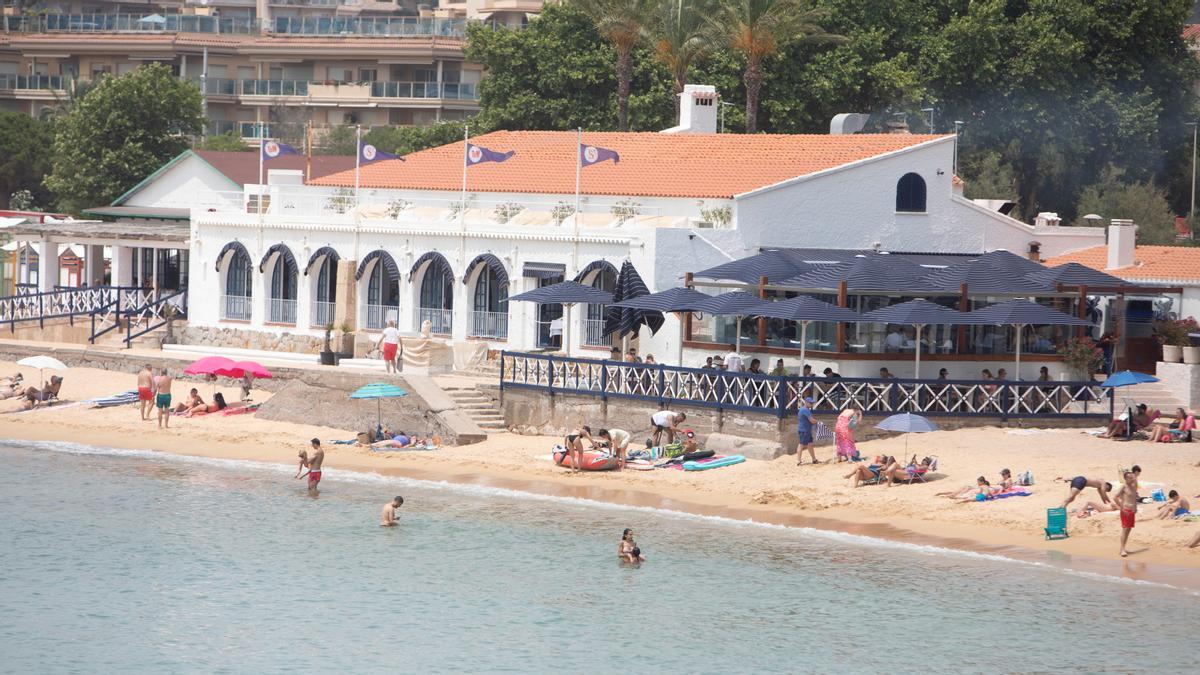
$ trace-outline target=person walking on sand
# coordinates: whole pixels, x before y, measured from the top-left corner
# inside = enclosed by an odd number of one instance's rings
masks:
[[[153,379],[155,394],[155,403],[157,410],[158,428],[169,428],[169,421],[171,414],[171,393],[173,380],[166,368],[162,368],[158,376]]]
[[[1099,492],[1101,499],[1104,504],[1108,504],[1110,500],[1108,494],[1113,488],[1112,484],[1098,479],[1092,479],[1081,476],[1076,476],[1070,480],[1070,490],[1069,495],[1060,506],[1064,508],[1072,502],[1086,488],[1094,488]],[[1065,481],[1066,479],[1059,477],[1055,481]]]
[[[1139,500],[1137,478],[1132,471],[1128,471],[1123,474],[1124,483],[1114,496],[1113,501],[1119,507],[1121,524],[1120,549],[1120,557],[1128,557],[1127,546],[1128,538],[1135,525],[1137,505]]]
[[[400,370],[397,365],[398,355],[400,348],[401,339],[394,320],[388,320],[387,323],[377,344],[377,348],[381,350],[387,373],[396,373]]]
[[[798,431],[797,462],[798,466],[802,464],[802,454],[807,449],[814,465],[820,463],[816,460],[814,448],[813,426],[815,422],[811,408],[814,400],[810,397],[804,397],[800,402],[797,412]]]
[[[309,469],[305,474],[296,476],[300,478],[307,476],[308,480],[307,485],[308,490],[311,495],[318,495],[318,486],[321,480],[322,474],[322,467],[324,456],[324,451],[318,438],[314,438],[310,440],[312,451],[312,455],[306,457],[302,452],[301,457],[301,464]]]
[[[854,431],[861,419],[861,412],[854,403],[850,403],[839,415],[835,427],[836,462],[853,461],[858,455],[854,437]]]
[[[154,375],[150,365],[146,364],[138,374],[137,379],[137,386],[139,406],[142,420],[149,421],[151,412],[154,408],[155,400],[153,385]]]
[[[381,517],[381,526],[390,527],[398,525],[398,521],[395,510],[402,506],[404,500],[402,496],[396,496],[383,506]]]

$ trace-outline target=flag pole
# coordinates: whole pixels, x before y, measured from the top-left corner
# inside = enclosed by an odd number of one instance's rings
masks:
[[[360,195],[360,163],[362,152],[361,126],[356,124],[356,144],[355,167],[355,201],[356,209],[359,205]]]
[[[467,208],[467,169],[469,161],[469,125],[464,123],[464,149],[462,173],[462,188],[460,205],[459,209],[460,233],[460,264],[465,264],[465,238],[466,234],[465,221],[465,216]]]
[[[263,189],[264,153],[265,142],[261,122],[258,125],[259,146],[258,187],[257,214],[261,221],[262,211]]]
[[[581,202],[581,179],[582,157],[582,128],[577,126],[576,176],[575,177],[575,207],[573,217],[573,234],[572,241],[573,245],[572,258],[572,267],[573,271],[578,271],[579,226]]]
[[[312,144],[312,120],[307,121],[305,142],[306,154],[305,181],[307,183],[311,178]]]

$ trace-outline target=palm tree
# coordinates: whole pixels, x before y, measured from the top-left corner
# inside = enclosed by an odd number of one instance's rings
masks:
[[[676,113],[678,118],[680,102],[679,96],[683,91],[691,63],[709,50],[711,42],[706,32],[708,27],[706,16],[711,4],[708,0],[659,0],[654,25],[655,38],[654,45],[657,57],[671,72],[674,82]]]
[[[710,31],[746,59],[743,81],[746,91],[746,133],[757,132],[757,116],[760,92],[763,80],[762,63],[764,59],[777,53],[785,43],[796,41],[809,42],[844,42],[844,37],[827,33],[818,23],[826,14],[815,8],[806,0],[722,0],[708,19]]]
[[[632,49],[643,39],[650,14],[648,10],[648,0],[579,0],[578,5],[591,19],[599,33],[614,46],[617,55],[615,67],[618,85],[618,130],[628,131],[628,107],[631,81],[633,72]]]

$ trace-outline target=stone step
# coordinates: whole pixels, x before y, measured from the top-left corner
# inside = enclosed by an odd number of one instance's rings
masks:
[[[478,403],[471,403],[459,406],[460,409],[470,412],[477,411],[495,411],[496,407],[489,402],[480,402]]]
[[[475,420],[502,420],[503,416],[498,413],[479,413],[470,415],[471,418]]]
[[[503,421],[477,421],[476,424],[482,429],[486,430],[490,433],[494,431],[506,431],[506,427]]]
[[[456,402],[462,404],[486,404],[491,405],[491,399],[482,395],[477,395],[471,396],[461,395],[457,396],[453,395],[450,397]]]

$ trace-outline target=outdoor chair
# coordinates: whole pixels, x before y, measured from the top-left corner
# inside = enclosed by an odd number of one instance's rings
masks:
[[[1067,511],[1065,507],[1047,509],[1047,526],[1044,528],[1046,540],[1067,538],[1069,536],[1067,532]]]

